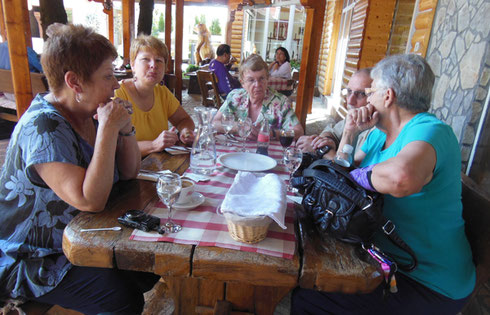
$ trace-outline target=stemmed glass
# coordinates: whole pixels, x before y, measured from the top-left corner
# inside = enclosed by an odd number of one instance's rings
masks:
[[[228,146],[232,146],[231,142],[228,139],[230,131],[234,128],[235,124],[235,117],[233,113],[228,112],[224,112],[222,115],[221,120],[222,127],[224,128],[225,132],[225,145]]]
[[[281,129],[279,133],[279,140],[283,148],[283,160],[284,162],[286,151],[286,149],[290,147],[294,140],[295,135],[294,130],[290,129]]]
[[[168,208],[168,216],[166,221],[164,225],[166,232],[171,233],[179,232],[182,228],[181,225],[174,223],[171,219],[172,206],[178,198],[180,194],[182,188],[182,184],[181,180],[180,175],[173,173],[167,173],[159,176],[157,183],[157,192],[160,199]]]
[[[302,161],[302,153],[301,149],[294,147],[290,147],[285,150],[284,159],[285,164],[289,172],[289,183],[288,181],[287,191],[293,191],[293,189],[291,185],[292,174],[298,169]]]
[[[242,147],[241,151],[243,152],[247,152],[249,151],[245,149],[245,143],[252,130],[252,124],[253,126],[252,120],[248,117],[244,117],[239,119],[239,125],[238,132],[242,142]]]

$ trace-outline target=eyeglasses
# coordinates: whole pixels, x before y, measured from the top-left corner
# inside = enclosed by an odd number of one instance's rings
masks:
[[[365,95],[367,95],[369,97],[377,91],[380,89],[377,88],[365,88]]]
[[[247,85],[251,85],[255,83],[262,84],[267,80],[267,77],[261,77],[257,79],[249,78],[244,79],[244,81]]]
[[[354,94],[355,97],[359,99],[361,98],[365,98],[367,96],[365,92],[363,91],[354,91],[348,88],[344,88],[346,89],[342,89],[342,92],[341,90],[343,96],[347,96],[347,97],[353,94]]]

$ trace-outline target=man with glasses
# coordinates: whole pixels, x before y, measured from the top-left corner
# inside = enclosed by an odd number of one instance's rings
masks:
[[[217,57],[210,62],[209,66],[209,70],[214,72],[218,80],[218,89],[220,94],[226,97],[231,90],[236,89],[241,87],[239,80],[233,77],[229,72],[231,65],[237,60],[234,58],[232,59],[230,46],[226,44],[222,44],[218,46],[216,53]]]
[[[297,146],[305,152],[315,152],[319,157],[334,158],[340,141],[345,124],[345,120],[341,120],[333,126],[331,125],[327,125],[320,135],[303,136],[298,139]],[[353,74],[348,84],[347,88],[342,90],[342,94],[346,97],[347,109],[355,108],[359,108],[367,104],[367,96],[365,92],[365,89],[370,87],[372,80],[370,76],[371,68],[367,68],[359,70]],[[360,134],[358,137],[356,148],[356,152],[362,145],[367,136],[371,131],[373,129],[369,129]]]

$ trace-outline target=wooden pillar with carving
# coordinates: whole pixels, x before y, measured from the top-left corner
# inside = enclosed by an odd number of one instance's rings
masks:
[[[299,83],[297,90],[296,114],[300,122],[305,129],[306,119],[310,104],[314,101],[313,100],[316,76],[317,73],[318,59],[322,36],[322,27],[318,27],[318,25],[323,25],[326,1],[310,0],[301,0],[301,4],[305,7],[307,15],[304,34]]]
[[[2,0],[3,13],[3,17],[5,21],[12,75],[12,78],[15,94],[17,110],[17,116],[19,119],[29,106],[33,98],[32,93],[30,72],[28,62],[27,47],[32,44],[27,44],[26,35],[28,28],[30,33],[30,25],[28,21],[26,25],[25,12],[27,9],[27,0]]]
[[[130,49],[131,41],[134,37],[135,21],[134,8],[135,0],[123,0],[122,3],[123,28],[123,55],[125,64],[129,62],[130,58]]]
[[[175,69],[176,83],[175,96],[181,103],[182,99],[182,70],[183,38],[183,26],[184,4],[184,0],[176,0],[176,4],[175,35]]]

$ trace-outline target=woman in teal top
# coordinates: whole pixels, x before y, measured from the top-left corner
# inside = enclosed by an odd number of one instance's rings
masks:
[[[370,89],[366,89],[369,105],[349,112],[339,148],[347,144],[352,144],[360,132],[374,126],[378,127],[368,137],[361,150],[355,157],[355,162],[362,167],[351,172],[352,177],[364,187],[385,194],[384,215],[393,222],[399,235],[414,250],[419,264],[411,273],[396,273],[398,292],[383,300],[383,285],[372,293],[363,295],[350,295],[306,292],[302,289],[296,290],[293,296],[292,314],[316,313],[349,314],[458,314],[474,287],[476,277],[470,247],[465,235],[461,198],[461,154],[457,140],[451,128],[433,115],[428,113],[434,77],[429,65],[422,57],[415,55],[396,55],[382,60],[372,71],[373,82]],[[401,264],[410,263],[410,256],[396,247],[382,234],[375,236],[375,244]]]

